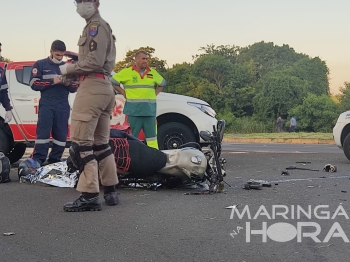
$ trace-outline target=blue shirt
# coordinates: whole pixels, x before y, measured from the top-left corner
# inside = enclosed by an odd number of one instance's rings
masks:
[[[293,116],[291,119],[291,124],[292,126],[296,126],[296,120]]]

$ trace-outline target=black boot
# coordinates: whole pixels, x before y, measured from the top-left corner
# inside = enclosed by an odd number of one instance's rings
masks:
[[[87,195],[82,194],[80,197],[73,202],[69,202],[64,205],[63,209],[67,212],[72,212],[91,211],[99,211],[103,208],[101,208],[101,204],[99,200],[99,195],[97,194],[93,194],[96,196],[90,197],[85,196]]]
[[[104,197],[106,205],[111,206],[117,205],[119,203],[119,199],[117,193],[115,189],[115,186],[105,186],[104,191]]]

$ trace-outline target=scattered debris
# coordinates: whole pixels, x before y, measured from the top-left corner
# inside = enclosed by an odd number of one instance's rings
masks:
[[[6,232],[8,233],[3,233],[4,236],[8,236],[15,235],[15,233],[13,232]]]
[[[298,161],[300,162],[295,162],[297,163],[308,164],[312,162],[304,161]]]
[[[203,220],[215,220],[217,218],[215,217],[211,218],[203,218]]]
[[[291,174],[286,170],[284,171],[282,171],[281,175],[285,176],[289,176]]]
[[[314,188],[316,187],[312,185],[310,185],[306,187],[310,188]]]
[[[254,180],[252,179],[247,182],[252,182],[261,183],[263,187],[270,187],[272,186],[271,182],[264,180]]]
[[[224,208],[226,209],[233,209],[237,208],[238,205],[237,204],[235,205],[230,206]]]
[[[323,171],[330,172],[332,173],[337,171],[337,167],[335,165],[327,164],[326,164],[323,169]]]
[[[323,246],[317,247],[319,248],[328,247],[333,245],[333,243]]]
[[[295,169],[301,170],[316,171],[320,171],[316,169],[304,168],[298,167],[294,165],[292,165],[286,168],[288,170]]]
[[[262,189],[263,185],[261,183],[253,181],[249,181],[245,183],[243,189],[249,189],[247,190],[254,189],[258,190]]]

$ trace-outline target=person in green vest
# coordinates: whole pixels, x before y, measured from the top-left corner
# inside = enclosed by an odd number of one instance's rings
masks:
[[[166,83],[165,79],[154,69],[148,68],[148,59],[149,57],[147,52],[143,50],[139,50],[135,55],[135,63],[132,67],[126,68],[113,75],[111,82],[115,89],[125,97],[126,101],[123,112],[127,117],[130,125],[133,136],[138,137],[140,130],[143,129],[148,147],[150,147],[158,149],[156,122],[156,97],[162,90]],[[124,89],[119,86],[122,84]]]

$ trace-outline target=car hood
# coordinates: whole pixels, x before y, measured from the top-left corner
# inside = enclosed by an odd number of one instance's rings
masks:
[[[338,118],[337,122],[343,122],[347,120],[348,119],[350,119],[350,111],[346,111],[342,113],[341,113]]]
[[[163,92],[162,92],[157,95],[163,99],[161,100],[168,101],[182,101],[198,103],[203,105],[207,105],[210,106],[208,103],[202,100],[195,98],[187,96],[175,94]]]

